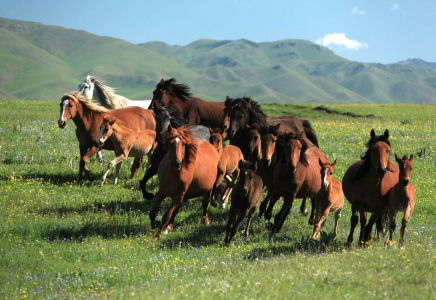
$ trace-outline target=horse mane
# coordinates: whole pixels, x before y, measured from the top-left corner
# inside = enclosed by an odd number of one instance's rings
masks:
[[[300,154],[300,158],[299,162],[303,165],[307,167],[309,166],[309,164],[307,160],[307,156],[306,151],[309,147],[305,139],[299,134],[298,134],[289,133],[284,135],[284,141],[286,144],[289,140],[293,139],[298,140],[302,143],[302,148]]]
[[[170,131],[166,130],[163,133],[162,138],[162,142],[164,150],[168,152],[168,147],[170,142],[176,138],[180,138],[185,144],[185,155],[184,164],[188,165],[195,161],[198,149],[198,145],[192,137],[193,131],[186,128],[185,126],[178,128],[174,128]]]
[[[178,108],[172,103],[168,105],[163,107],[155,107],[154,106],[153,111],[156,116],[162,113],[168,114],[169,116],[171,126],[175,128],[179,128],[188,123],[188,122],[189,121],[182,117],[182,114]]]
[[[122,96],[115,93],[115,89],[104,84],[102,83],[105,82],[105,81],[97,77],[92,77],[94,80],[94,88],[97,94],[98,99],[101,104],[106,107],[110,109],[116,109],[126,107],[128,103],[128,99]]]
[[[110,111],[106,107],[102,106],[93,99],[89,97],[82,96],[80,91],[74,91],[64,95],[61,99],[61,101],[68,99],[70,99],[76,102],[79,102],[86,106],[87,108],[93,112],[100,113],[104,113]]]
[[[163,81],[162,81],[158,84],[156,88],[161,88],[173,94],[177,98],[184,102],[188,101],[193,95],[190,91],[190,87],[188,85],[184,84],[180,84],[176,83],[178,81],[174,78],[170,78],[170,79]]]
[[[278,131],[275,127],[276,126],[264,126],[259,129],[259,133],[262,135],[268,134],[272,134],[277,137],[279,136],[279,132]]]
[[[360,179],[367,173],[368,173],[371,167],[371,146],[380,141],[385,143],[391,147],[391,146],[390,142],[388,137],[387,139],[384,135],[378,135],[380,136],[371,137],[366,146],[367,149],[363,155],[361,155],[361,160],[363,160],[363,164],[359,167],[356,173],[351,177],[351,181],[356,181]]]

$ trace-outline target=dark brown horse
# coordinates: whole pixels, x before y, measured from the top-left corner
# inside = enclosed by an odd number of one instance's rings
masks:
[[[319,159],[328,160],[325,155],[317,146],[308,146],[305,137],[305,133],[303,132],[297,135],[293,134],[287,134],[285,141],[284,161],[276,164],[274,172],[274,180],[275,182],[269,206],[265,214],[266,220],[271,214],[272,208],[280,197],[284,198],[283,206],[279,213],[275,216],[274,223],[272,227],[272,233],[274,234],[280,231],[287,216],[290,212],[294,199],[298,198],[313,197],[319,190],[321,186],[321,181]]]
[[[87,161],[101,149],[114,150],[113,144],[109,141],[102,147],[98,141],[101,126],[103,122],[103,114],[115,117],[119,119],[128,127],[133,130],[138,131],[149,129],[155,129],[155,121],[151,111],[137,107],[129,107],[120,109],[110,110],[95,104],[92,99],[81,96],[80,92],[73,92],[61,98],[60,109],[60,116],[58,122],[59,128],[65,128],[69,120],[72,119],[76,126],[76,135],[79,142],[80,155],[79,174],[77,180],[78,185],[81,181],[83,170],[90,181],[96,178],[86,166]],[[136,159],[132,167],[132,173],[131,178],[134,178],[142,161],[142,159]]]
[[[244,236],[248,238],[251,220],[259,205],[263,186],[261,178],[255,174],[254,165],[250,162],[243,162],[242,159],[239,163],[239,168],[241,171],[240,179],[233,189],[232,196],[232,201],[229,216],[229,220],[226,229],[226,236],[224,240],[225,245],[228,246],[238,230],[242,221],[246,218],[248,218]]]
[[[199,98],[193,97],[188,86],[184,84],[177,84],[175,79],[172,78],[168,80],[162,79],[157,85],[155,90],[153,92],[153,98],[149,108],[165,106],[172,104],[176,106],[178,110],[182,112],[182,117],[188,120],[188,125],[202,125],[208,127],[215,128],[220,126],[223,117],[224,109],[224,102],[208,102]]]
[[[400,236],[400,240],[398,246],[403,247],[405,240],[406,229],[413,211],[416,200],[415,188],[412,182],[410,182],[410,175],[412,170],[413,154],[408,159],[406,155],[402,159],[395,154],[395,158],[399,166],[399,181],[392,189],[389,194],[390,220],[390,229],[385,245],[390,245],[391,243],[393,234],[396,228],[396,216],[398,211],[402,211],[404,215],[402,221]]]
[[[344,175],[342,183],[345,196],[352,206],[351,226],[350,233],[348,237],[348,245],[350,246],[353,240],[354,231],[359,219],[359,212],[360,216],[361,231],[359,239],[359,244],[366,244],[370,239],[373,224],[389,209],[388,196],[391,189],[398,181],[398,169],[395,165],[389,158],[391,147],[389,139],[389,131],[386,129],[383,135],[377,136],[373,128],[370,134],[370,139],[367,144],[367,151],[360,159],[348,168]],[[372,213],[367,225],[366,212]]]
[[[171,197],[172,201],[170,207],[164,215],[162,221],[160,228],[154,239],[159,240],[164,229],[168,225],[166,231],[172,231],[174,220],[180,208],[182,200],[203,196],[203,215],[202,222],[207,225],[208,223],[207,207],[212,197],[212,192],[217,175],[218,153],[214,147],[208,142],[192,139],[192,132],[184,126],[174,130],[170,124],[168,129],[163,135],[163,147],[168,153],[162,160],[158,168],[159,190],[155,196],[153,207],[149,214],[151,225],[153,229],[158,225],[155,219],[162,200],[167,197]]]

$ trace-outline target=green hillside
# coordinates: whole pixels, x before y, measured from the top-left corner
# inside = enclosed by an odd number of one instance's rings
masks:
[[[184,46],[171,46],[162,42],[150,42],[137,45],[115,38],[99,36],[83,31],[28,22],[0,18],[0,98],[12,98],[58,100],[63,93],[73,90],[88,74],[104,78],[108,85],[117,89],[118,93],[132,99],[150,99],[157,82],[162,78],[167,79],[173,77],[190,86],[194,95],[210,101],[223,101],[226,96],[237,97],[250,95],[256,100],[262,102],[292,103],[436,103],[435,90],[436,84],[434,64],[416,59],[389,65],[363,63],[346,60],[326,48],[305,40],[285,40],[272,42],[256,43],[243,39],[234,41],[226,40],[222,41],[202,39]]]

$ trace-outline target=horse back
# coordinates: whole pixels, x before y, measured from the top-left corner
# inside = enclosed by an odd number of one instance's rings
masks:
[[[224,102],[210,102],[203,100],[199,98],[191,98],[189,102],[190,103],[189,107],[185,111],[185,118],[189,121],[188,125],[202,125],[208,128],[210,127],[214,129],[220,126],[221,122],[223,118],[225,105]]]
[[[220,161],[221,164],[221,159],[225,165],[226,171],[230,173],[237,169],[238,167],[239,161],[244,159],[244,157],[240,149],[237,147],[233,145],[227,145],[223,148],[221,156]]]
[[[149,129],[156,130],[156,123],[155,119],[151,110],[146,109],[136,106],[125,107],[125,108],[111,110],[105,113],[115,117],[121,119],[125,126],[135,131],[140,131],[145,129]]]

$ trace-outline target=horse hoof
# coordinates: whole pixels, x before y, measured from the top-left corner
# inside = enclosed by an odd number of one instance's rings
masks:
[[[266,222],[266,225],[265,223],[267,230],[272,231],[273,230],[274,224],[270,222]]]
[[[154,238],[154,241],[159,241],[160,240],[160,236],[158,235],[157,234]]]
[[[307,216],[309,214],[308,211],[309,210],[304,210],[306,211],[300,211],[300,214],[303,216]]]

